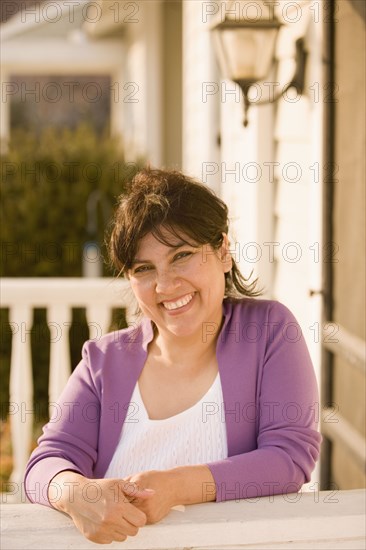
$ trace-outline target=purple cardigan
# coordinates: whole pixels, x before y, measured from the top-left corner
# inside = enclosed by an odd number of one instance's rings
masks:
[[[228,458],[208,464],[215,481],[218,501],[295,492],[309,479],[319,454],[321,437],[317,430],[318,406],[318,390],[311,360],[299,326],[291,312],[277,301],[245,298],[237,301],[225,300],[223,304],[224,322],[218,338],[216,349],[224,401],[220,412],[226,423],[228,450]],[[28,499],[48,506],[47,487],[53,477],[63,470],[74,470],[90,478],[103,478],[117,444],[133,390],[145,363],[148,345],[153,336],[151,321],[145,317],[138,326],[107,334],[98,341],[87,341],[83,348],[82,359],[71,376],[38,443],[28,462],[25,477],[25,486]]]

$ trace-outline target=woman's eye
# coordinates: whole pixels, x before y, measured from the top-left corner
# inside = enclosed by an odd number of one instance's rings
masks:
[[[134,274],[147,272],[148,271],[151,269],[151,266],[145,265],[137,267],[134,271]]]
[[[186,258],[184,257],[188,257],[192,255],[192,252],[191,252],[185,251],[187,252],[181,252],[177,254],[174,258],[174,260],[181,259]]]

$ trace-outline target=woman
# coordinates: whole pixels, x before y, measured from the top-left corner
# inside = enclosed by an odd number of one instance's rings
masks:
[[[295,492],[308,480],[318,457],[321,437],[316,430],[317,387],[312,365],[298,324],[286,307],[275,301],[257,299],[256,282],[248,284],[230,254],[228,238],[228,214],[226,205],[203,185],[177,172],[144,170],[135,177],[126,195],[122,196],[115,217],[110,242],[111,259],[119,272],[127,277],[143,315],[140,325],[109,334],[97,341],[84,344],[82,360],[72,375],[59,401],[62,413],[50,419],[28,464],[25,482],[29,498],[68,513],[84,536],[96,542],[122,541],[146,523],[158,522],[176,505],[244,498]]]

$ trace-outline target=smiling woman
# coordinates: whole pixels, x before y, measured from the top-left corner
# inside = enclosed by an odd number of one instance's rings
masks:
[[[310,358],[299,327],[291,312],[283,305],[275,301],[258,299],[257,281],[249,283],[240,272],[229,251],[227,207],[213,192],[200,183],[176,171],[144,170],[135,176],[126,194],[120,197],[110,238],[110,256],[119,274],[128,278],[142,313],[140,325],[106,335],[98,342],[86,342],[81,359],[58,402],[63,414],[50,419],[28,464],[25,483],[30,500],[52,506],[69,514],[78,528],[88,539],[103,543],[123,540],[145,524],[160,521],[175,505],[253,497],[295,492],[308,480],[318,457],[321,438],[317,430],[317,386]],[[86,412],[92,405],[96,413],[92,421]]]

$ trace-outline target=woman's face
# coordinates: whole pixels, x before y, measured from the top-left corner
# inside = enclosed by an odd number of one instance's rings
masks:
[[[222,319],[222,305],[225,289],[225,273],[231,271],[232,261],[228,249],[228,242],[225,234],[221,249],[214,251],[210,245],[201,245],[193,246],[185,244],[166,230],[167,241],[174,246],[168,246],[160,242],[150,233],[140,240],[133,266],[128,272],[130,283],[143,314],[156,324],[160,333],[184,337],[196,335],[212,334],[215,326],[219,327]]]

